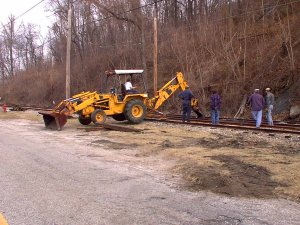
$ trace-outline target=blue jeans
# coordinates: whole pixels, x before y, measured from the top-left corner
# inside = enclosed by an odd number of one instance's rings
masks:
[[[267,116],[268,125],[273,126],[272,113],[273,109],[273,105],[270,105],[269,104],[267,113],[266,118]]]
[[[219,124],[219,120],[220,110],[211,110],[211,120],[213,125],[218,125]]]
[[[262,110],[258,111],[251,111],[252,116],[253,118],[256,122],[256,127],[259,128],[261,124],[262,118]]]
[[[191,112],[191,106],[189,105],[183,105],[183,109],[182,120],[184,123],[185,121],[190,122]]]

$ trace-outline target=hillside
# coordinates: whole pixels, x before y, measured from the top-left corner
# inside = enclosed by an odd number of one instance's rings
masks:
[[[153,70],[153,18],[157,14],[158,26],[158,87],[162,86],[167,81],[178,71],[182,71],[190,84],[192,90],[199,99],[204,108],[208,109],[208,100],[211,90],[219,90],[223,99],[223,115],[232,116],[237,112],[244,96],[250,94],[255,87],[263,91],[266,87],[270,87],[276,96],[275,113],[282,114],[282,118],[287,118],[291,107],[300,105],[300,1],[272,0],[236,0],[193,1],[189,0],[175,1],[165,0],[158,1],[148,0],[142,2],[138,0],[116,1],[90,0],[73,4],[71,63],[71,93],[75,94],[84,90],[100,90],[104,88],[104,71],[115,68],[144,68],[148,83],[149,93],[153,92],[152,76]],[[67,1],[50,1],[49,10],[54,12],[56,18],[42,47],[37,44],[38,37],[33,27],[25,26],[21,29],[3,29],[0,41],[1,48],[0,57],[0,74],[1,83],[0,94],[5,102],[13,104],[40,105],[50,106],[52,102],[65,98],[65,62],[67,27]],[[180,110],[173,106],[179,100],[174,97],[167,106],[170,110]]]

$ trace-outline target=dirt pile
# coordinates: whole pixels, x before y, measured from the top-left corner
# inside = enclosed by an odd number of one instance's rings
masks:
[[[180,170],[187,181],[186,186],[193,190],[208,190],[217,193],[239,197],[253,197],[258,198],[273,197],[277,196],[274,192],[278,186],[286,186],[272,180],[270,171],[263,167],[253,164],[245,163],[234,156],[222,155],[214,156],[209,158],[217,162],[216,165],[207,167],[203,166],[195,166],[195,164],[186,164],[181,166]]]

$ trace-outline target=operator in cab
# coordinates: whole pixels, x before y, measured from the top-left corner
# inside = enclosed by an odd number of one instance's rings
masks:
[[[125,83],[124,85],[125,87],[126,92],[130,94],[135,94],[138,92],[135,90],[133,90],[137,87],[133,87],[132,82],[131,84],[131,80],[132,79],[128,78]]]

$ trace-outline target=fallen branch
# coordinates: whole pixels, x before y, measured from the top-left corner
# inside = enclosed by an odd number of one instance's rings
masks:
[[[97,125],[93,127],[81,127],[76,129],[85,129],[87,131],[97,131],[103,129],[118,131],[125,132],[139,132],[143,131],[141,129],[137,129],[135,128],[122,126],[109,124],[100,124],[102,125]]]
[[[240,116],[244,114],[244,112],[246,104],[247,99],[247,95],[245,94],[242,101],[240,106],[236,114],[235,113],[234,119],[238,119]]]

